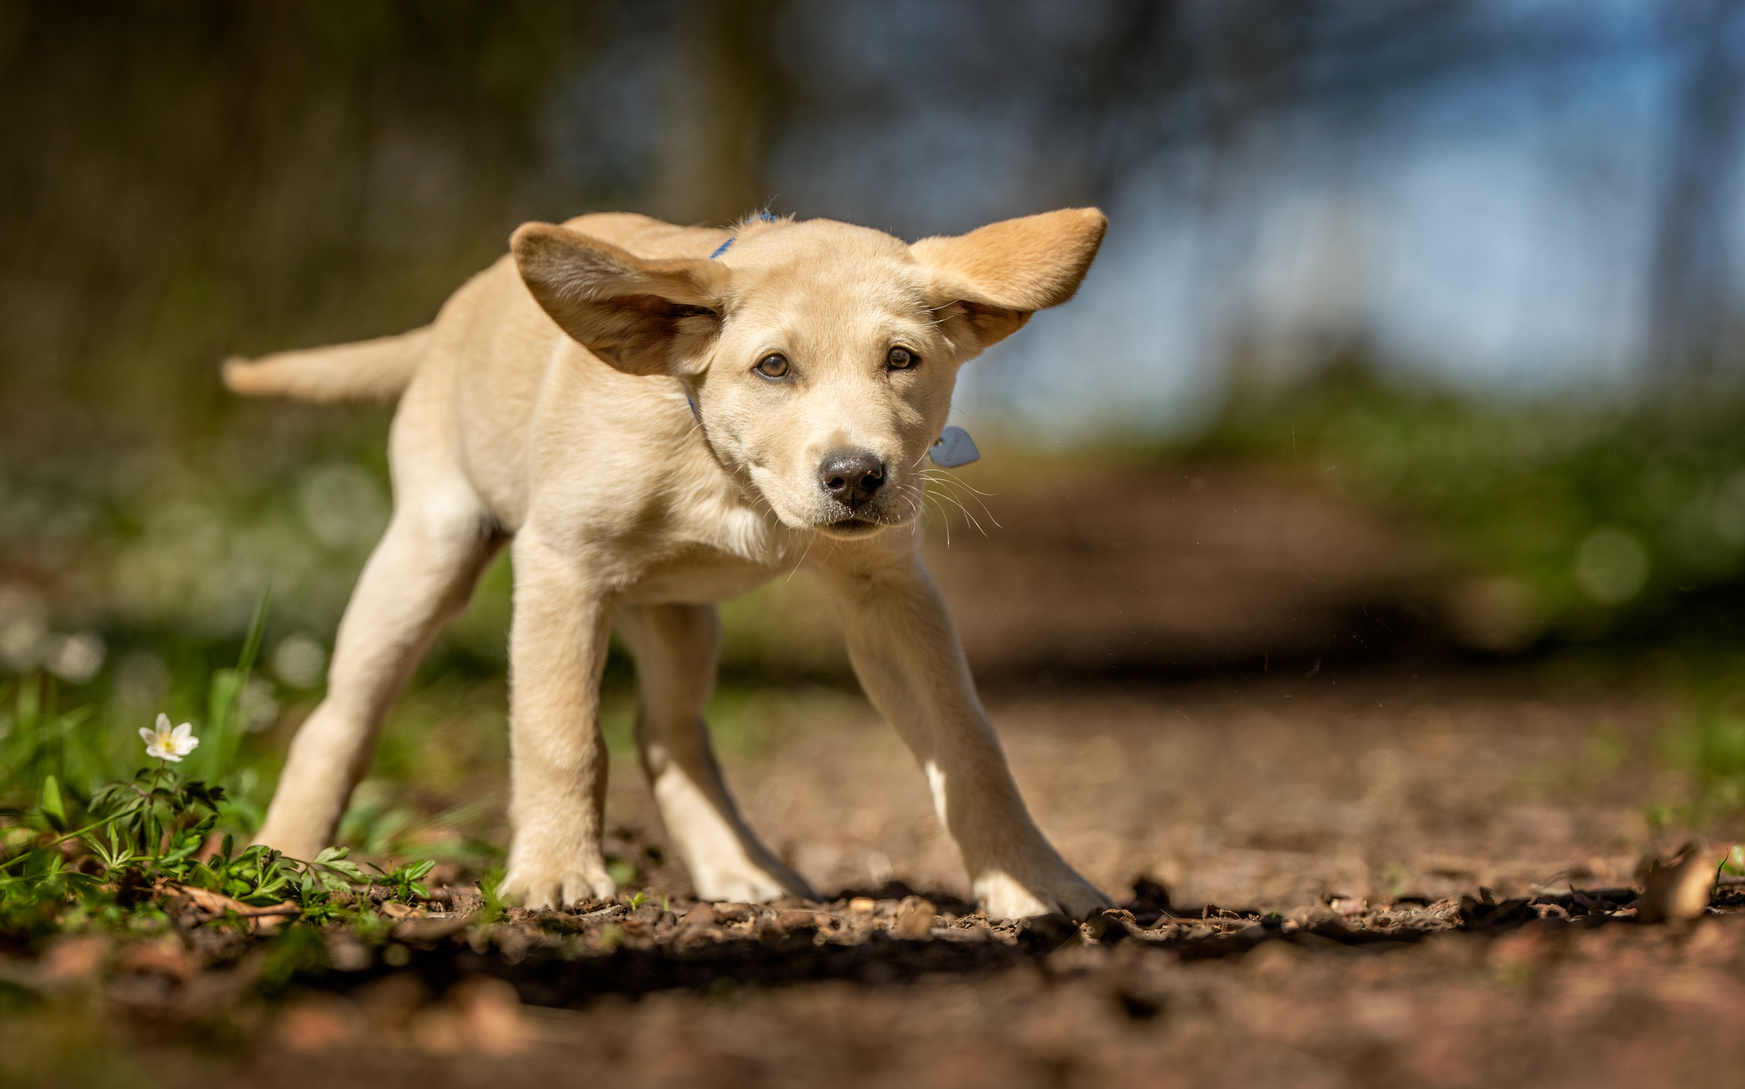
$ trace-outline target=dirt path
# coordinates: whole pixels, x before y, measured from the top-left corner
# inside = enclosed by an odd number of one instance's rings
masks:
[[[1446,898],[1485,885],[1512,896],[1541,884],[1624,882],[1648,842],[1642,807],[1651,789],[1648,755],[1670,708],[1613,690],[1557,686],[1522,675],[1344,676],[1323,670],[1318,676],[1209,681],[1182,686],[1060,690],[1054,685],[996,690],[988,701],[1020,783],[1040,823],[1068,858],[1104,889],[1123,895],[1141,875],[1167,884],[1177,902],[1286,911],[1331,899]],[[754,825],[821,890],[864,888],[894,877],[916,888],[968,895],[954,851],[933,816],[921,777],[893,733],[857,698],[818,698],[746,707],[772,734],[768,748],[754,755],[727,754],[727,766]],[[613,811],[643,828],[656,824],[645,790],[629,768],[613,776]]]
[[[1062,923],[990,925],[962,901],[964,883],[908,756],[858,699],[825,693],[762,697],[729,709],[726,762],[752,820],[832,900],[761,908],[694,906],[663,846],[642,786],[622,762],[609,801],[619,849],[636,853],[665,901],[512,919],[486,934],[439,910],[394,932],[411,962],[402,970],[330,941],[331,969],[294,983],[287,1002],[265,1003],[234,988],[263,967],[234,949],[200,972],[129,954],[98,1007],[62,996],[33,1018],[0,1023],[0,1069],[12,1084],[226,1084],[257,1086],[631,1084],[639,1086],[1546,1085],[1674,1085],[1738,1070],[1745,1057],[1745,897],[1727,893],[1712,916],[1689,926],[1636,924],[1625,885],[1649,838],[1642,802],[1661,787],[1647,757],[1670,708],[1615,687],[1555,683],[1523,674],[1368,678],[1321,675],[1066,693],[1051,685],[999,691],[989,702],[1040,822],[1087,875],[1125,900],[1136,876],[1156,880],[1125,914],[1080,931]]]

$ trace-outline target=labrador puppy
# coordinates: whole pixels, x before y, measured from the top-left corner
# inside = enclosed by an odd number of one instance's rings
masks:
[[[598,214],[517,229],[508,254],[454,293],[430,326],[389,338],[225,364],[232,390],[320,401],[400,398],[389,441],[395,508],[339,626],[325,698],[296,735],[258,841],[306,859],[329,843],[393,700],[440,627],[464,607],[482,570],[505,544],[513,550],[511,651],[512,837],[503,892],[534,909],[616,894],[600,849],[607,758],[598,723],[600,676],[614,625],[634,656],[639,680],[636,740],[665,825],[702,898],[751,902],[814,893],[746,825],[722,778],[701,715],[714,681],[721,632],[715,603],[804,566],[832,589],[859,681],[923,766],[939,818],[956,842],[982,908],[997,918],[1061,912],[1078,918],[1111,902],[1062,860],[1029,816],[974,686],[949,613],[920,555],[924,460],[944,428],[959,366],[1075,293],[1101,242],[1107,221],[1097,209],[1066,209],[909,244],[878,231],[832,221],[751,219],[729,230],[674,226],[635,214]]]

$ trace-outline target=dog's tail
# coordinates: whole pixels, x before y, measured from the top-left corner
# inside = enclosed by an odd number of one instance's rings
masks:
[[[223,381],[235,393],[254,396],[281,396],[311,402],[392,401],[406,389],[422,360],[431,337],[431,325],[398,335],[314,349],[279,352],[253,360],[233,358],[223,362]]]

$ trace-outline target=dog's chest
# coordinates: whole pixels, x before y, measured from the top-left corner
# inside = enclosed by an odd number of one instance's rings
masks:
[[[747,593],[768,581],[779,572],[779,568],[724,555],[699,554],[656,566],[644,572],[642,577],[623,594],[623,600],[633,603],[663,603],[678,602],[696,604],[724,601]]]
[[[794,565],[804,554],[804,543],[795,535],[744,504],[730,488],[722,488],[715,494],[704,493],[668,513],[672,520],[664,546],[643,553],[623,591],[624,600],[635,602],[717,602],[747,593]]]

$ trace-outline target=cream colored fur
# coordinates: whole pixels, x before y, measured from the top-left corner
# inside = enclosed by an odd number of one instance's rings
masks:
[[[1001,222],[964,236],[906,244],[880,232],[825,220],[750,222],[733,231],[678,227],[626,213],[521,227],[508,255],[459,289],[431,326],[398,337],[226,364],[225,380],[239,392],[332,400],[402,397],[389,440],[396,509],[340,623],[326,697],[298,732],[259,841],[307,858],[329,843],[390,704],[439,627],[464,606],[483,567],[509,542],[515,571],[511,638],[512,836],[504,892],[541,909],[614,894],[599,846],[607,759],[598,724],[600,674],[614,624],[635,657],[639,676],[637,742],[664,821],[703,898],[747,901],[811,892],[747,827],[721,778],[701,715],[713,684],[720,634],[715,604],[802,565],[834,590],[854,666],[869,697],[915,752],[985,910],[1003,918],[1059,911],[1078,917],[1110,902],[1062,861],[1029,817],[977,695],[944,602],[919,555],[923,459],[946,421],[958,366],[1075,291],[1100,243],[1106,220],[1090,208]],[[845,500],[821,483],[820,463],[845,452],[882,462],[882,484],[864,501]],[[774,379],[753,369],[778,352],[789,370]],[[920,361],[902,369],[896,347]]]

